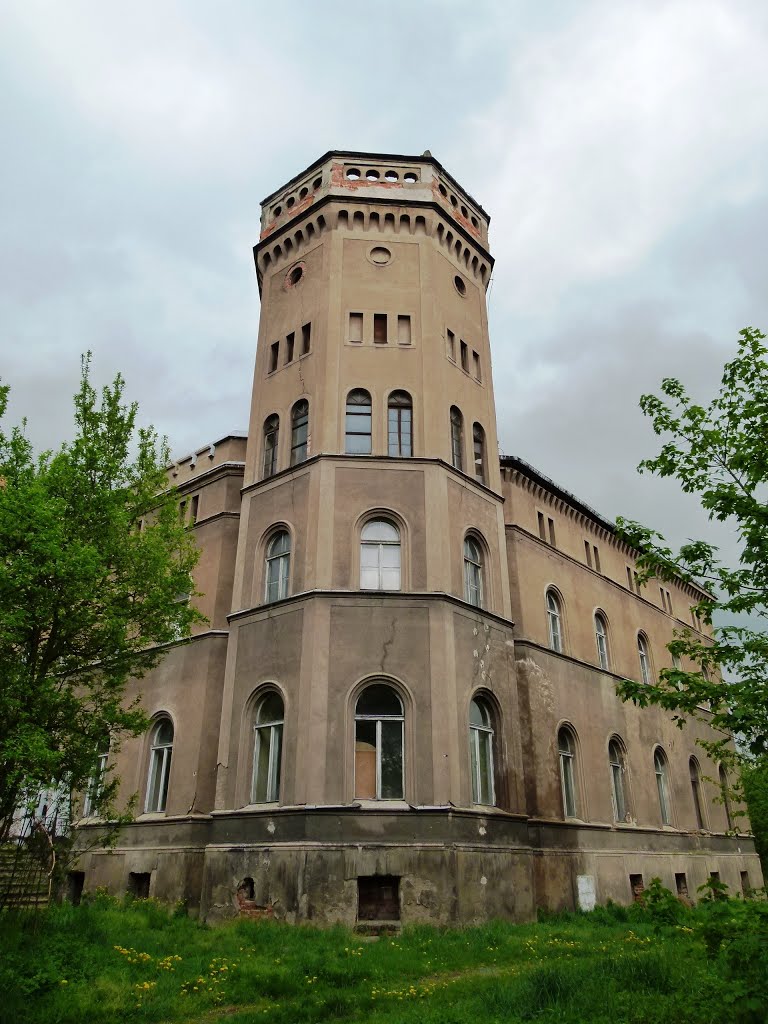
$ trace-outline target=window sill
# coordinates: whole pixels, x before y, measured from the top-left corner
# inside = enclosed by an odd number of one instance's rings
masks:
[[[406,801],[402,799],[364,799],[356,798],[351,806],[364,810],[380,810],[384,809],[389,810],[411,810],[411,805]]]

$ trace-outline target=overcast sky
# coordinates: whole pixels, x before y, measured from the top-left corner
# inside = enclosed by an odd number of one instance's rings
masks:
[[[491,248],[497,260],[489,302],[500,441],[504,453],[520,455],[605,515],[632,514],[678,539],[703,532],[702,514],[670,484],[635,474],[637,461],[656,452],[659,444],[637,406],[639,395],[672,374],[707,398],[744,325],[768,327],[766,240],[768,236],[768,4],[746,0],[482,2],[387,0],[386,4],[222,2],[43,3],[5,0],[0,9],[0,312],[3,380],[13,387],[10,421],[28,415],[35,444],[53,446],[69,433],[81,352],[91,348],[98,382],[123,371],[144,420],[153,422],[179,456],[247,423],[259,307],[251,249],[259,234],[259,201],[330,148],[420,154],[427,147],[491,215]]]

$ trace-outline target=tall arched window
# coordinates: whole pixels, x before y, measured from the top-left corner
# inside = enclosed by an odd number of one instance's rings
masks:
[[[694,757],[689,758],[689,767],[691,787],[697,828],[702,831],[706,827],[702,797],[700,772],[698,763]]]
[[[726,815],[727,828],[730,832],[733,828],[733,821],[730,789],[728,776],[725,767],[721,764],[719,767],[719,780],[722,799]]]
[[[279,418],[277,414],[273,414],[266,419],[264,423],[263,434],[263,464],[262,477],[266,479],[277,473],[278,442],[279,436]]]
[[[551,589],[547,591],[546,598],[549,639],[549,645],[552,650],[558,653],[562,653],[563,649],[562,608],[560,600],[555,591]]]
[[[411,397],[407,392],[400,390],[391,393],[388,400],[388,455],[395,457],[411,457],[413,453],[412,448],[412,402]]]
[[[647,639],[643,633],[638,633],[637,640],[638,653],[640,666],[640,673],[641,681],[646,684],[651,684],[651,669],[649,648]]]
[[[626,759],[623,746],[618,737],[613,737],[609,744],[609,762],[611,778],[611,790],[614,819],[618,821],[627,821],[629,813],[626,786]]]
[[[494,777],[494,738],[493,721],[490,709],[486,701],[479,697],[471,700],[469,727],[471,780],[472,788],[472,802],[478,804],[495,805]]]
[[[479,423],[474,423],[473,428],[473,444],[474,476],[482,483],[486,483],[485,433],[482,427]]]
[[[274,534],[268,544],[265,562],[265,603],[271,603],[283,599],[289,595],[290,558],[290,534],[285,530],[281,530]]]
[[[654,766],[657,788],[661,820],[663,825],[672,825],[670,808],[669,793],[668,765],[666,756],[664,752],[661,748],[657,747],[654,753]]]
[[[345,429],[345,453],[350,454],[371,454],[372,448],[372,414],[371,397],[368,391],[361,389],[355,389],[348,394],[346,402]]]
[[[86,788],[86,793],[83,808],[83,817],[90,817],[97,814],[104,784],[109,756],[110,738],[107,733],[99,744],[94,769],[88,781]]]
[[[400,532],[392,522],[381,518],[367,522],[361,532],[360,571],[360,588],[367,590],[401,590],[401,555]]]
[[[598,663],[601,669],[605,670],[609,670],[609,658],[607,621],[601,612],[597,612],[594,617],[595,636],[598,658]]]
[[[147,793],[145,805],[145,812],[163,812],[166,808],[174,734],[173,724],[168,717],[162,717],[155,725],[153,729],[151,743]]]
[[[303,399],[295,403],[292,409],[291,418],[292,429],[291,436],[291,457],[290,462],[291,466],[298,465],[308,458],[309,418],[309,404],[307,400]]]
[[[463,417],[458,407],[452,406],[450,410],[451,446],[451,457],[453,467],[463,472]]]
[[[576,777],[576,744],[574,735],[570,728],[563,726],[558,732],[558,749],[561,784],[563,811],[565,817],[578,817],[578,811]]]
[[[483,607],[483,564],[482,549],[478,541],[473,536],[466,536],[464,543],[464,566],[465,600],[476,607]]]
[[[254,747],[251,798],[251,803],[260,803],[275,802],[279,800],[282,741],[284,714],[283,700],[276,692],[269,692],[258,703],[254,720]]]
[[[355,717],[355,797],[365,799],[402,799],[404,794],[403,775],[403,741],[404,715],[402,702],[393,688],[382,683],[374,683],[364,689],[357,701]]]

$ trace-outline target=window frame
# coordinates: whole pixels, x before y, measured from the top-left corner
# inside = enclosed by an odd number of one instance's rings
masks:
[[[292,534],[285,525],[281,525],[272,529],[266,539],[264,546],[264,581],[263,604],[271,604],[289,597],[291,593],[291,566],[293,543]],[[287,537],[287,550],[281,551],[272,551],[276,544],[282,537]],[[271,576],[273,563],[278,565],[278,576],[273,580]],[[277,592],[276,596],[270,596],[270,588],[276,583]]]
[[[358,555],[359,559],[359,590],[369,593],[384,592],[403,592],[403,530],[399,521],[389,513],[382,511],[367,516],[361,523],[359,529]],[[396,566],[388,566],[384,564],[384,549],[392,550],[398,548],[398,563],[396,567],[398,572],[398,586],[395,588],[383,586],[382,573],[386,571],[393,571]],[[388,540],[366,539],[365,532],[375,524],[384,524],[395,531],[397,535],[397,540]],[[376,569],[378,578],[378,586],[363,586],[363,571]],[[375,566],[364,564],[364,549],[378,549]]]
[[[469,723],[470,785],[472,803],[481,806],[496,806],[495,767],[496,769],[495,710],[486,696],[477,692],[470,700],[469,711]],[[482,717],[483,711],[489,724],[480,725],[472,721],[472,705],[477,705]],[[487,794],[483,790],[482,761],[485,761],[485,773],[490,789]],[[488,801],[482,798],[488,796]]]
[[[654,767],[661,820],[662,826],[673,826],[671,802],[671,790],[669,778],[669,763],[665,750],[660,746],[656,746],[653,753]]]
[[[278,473],[278,465],[280,418],[277,413],[271,413],[264,421],[262,429],[262,471],[261,480],[267,480]]]
[[[637,634],[637,648],[640,667],[640,681],[645,685],[651,685],[653,673],[652,668],[650,650],[650,645],[646,634],[641,629]]]
[[[387,400],[387,452],[389,457],[413,458],[413,399],[409,392],[402,389],[396,389],[389,393]],[[394,431],[393,428],[393,413],[394,415]],[[393,437],[395,441],[393,446]]]
[[[456,405],[451,405],[449,414],[451,449],[451,465],[460,472],[464,472],[464,418],[460,409]]]
[[[553,587],[548,587],[545,594],[545,604],[547,620],[549,648],[555,653],[562,654],[564,653],[563,601],[558,591]],[[553,610],[551,603],[555,606]]]
[[[483,485],[487,485],[488,481],[486,446],[486,437],[485,430],[479,422],[474,422],[472,430],[473,454],[474,479]]]
[[[733,813],[730,796],[730,787],[727,770],[722,763],[718,767],[718,781],[720,788],[720,793],[726,816],[727,831],[730,832],[734,831],[733,817]]]
[[[485,546],[476,533],[472,531],[465,534],[463,548],[464,588],[464,600],[475,608],[485,608],[485,586],[484,573],[486,560],[485,555]],[[477,559],[472,558],[468,553],[468,548],[471,544],[477,551]],[[474,571],[474,580],[470,580],[470,573]],[[473,599],[474,592],[477,599]]]
[[[108,764],[111,741],[108,740],[105,750],[101,745],[102,752],[97,755],[93,771],[86,785],[82,814],[82,818],[92,818],[98,813],[98,803],[100,799]]]
[[[708,831],[708,825],[703,797],[703,790],[700,763],[692,754],[689,758],[689,777],[691,788],[691,792],[694,809],[694,816],[697,823],[696,827],[698,831]]]
[[[606,616],[603,611],[598,609],[594,614],[593,618],[596,644],[598,656],[598,664],[601,670],[606,671],[610,671],[610,652],[608,636],[608,625]]]
[[[290,466],[294,467],[306,461],[309,456],[309,425],[310,409],[308,399],[303,398],[296,401],[291,408],[291,443]]]
[[[371,393],[365,388],[358,387],[351,390],[346,394],[344,416],[344,454],[349,455],[371,455],[373,451],[373,405]],[[367,451],[358,451],[350,450],[350,438],[368,438]],[[352,426],[360,426],[366,418],[368,430],[358,429],[352,430],[348,429],[350,424],[349,417],[357,417],[361,422],[352,421]],[[367,412],[355,411],[367,409]],[[364,400],[362,396],[366,396],[368,401]],[[357,400],[352,396],[358,396]]]
[[[631,820],[632,813],[628,782],[628,771],[626,749],[622,740],[618,735],[613,735],[610,739],[608,745],[608,756],[611,784],[611,798],[614,821],[618,823],[626,823]],[[614,756],[613,747],[618,755]]]
[[[354,700],[353,723],[354,730],[353,755],[353,788],[354,800],[373,800],[377,802],[404,801],[406,788],[405,740],[406,706],[402,695],[388,678],[374,678],[366,681],[357,692]],[[399,722],[400,795],[382,796],[382,735],[384,722]],[[375,722],[375,797],[358,795],[359,770],[357,744],[368,740],[358,740],[358,723]],[[390,690],[399,703],[400,712],[397,716],[383,713],[366,714],[358,711],[359,705],[367,691],[376,685]]]
[[[563,814],[564,818],[579,818],[580,798],[577,775],[578,741],[575,731],[569,723],[564,723],[558,728],[557,736],[558,760]],[[573,749],[564,749],[564,745],[561,740],[564,735]],[[568,798],[568,782],[570,782],[570,802]]]
[[[272,688],[261,691],[253,706],[252,722],[253,736],[253,747],[249,798],[251,804],[279,803],[282,777],[283,738],[285,719],[285,703],[282,693]],[[262,800],[257,798],[259,759],[262,741],[262,733],[269,732],[267,760],[266,799]],[[280,701],[282,708],[282,716],[263,722],[258,721],[260,711],[269,700],[276,697]]]
[[[176,730],[172,718],[165,713],[154,718],[150,736],[149,760],[144,808],[144,813],[167,814],[167,802],[173,751],[176,738]],[[157,738],[160,731],[166,724],[172,729],[170,742],[158,743]],[[157,799],[152,799],[154,793]]]

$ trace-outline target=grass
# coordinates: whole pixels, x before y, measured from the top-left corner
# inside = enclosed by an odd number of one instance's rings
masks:
[[[407,929],[400,935],[369,942],[344,929],[320,930],[268,922],[237,921],[213,930],[172,912],[151,900],[122,904],[106,896],[78,907],[55,906],[31,919],[0,917],[0,1020],[22,1024],[96,1024],[116,1021],[297,1024],[336,1021],[412,1024],[513,1024],[517,1022],[617,1024],[709,1024],[752,1019],[727,1002],[734,984],[721,960],[708,956],[703,926],[693,911],[679,924],[620,910],[584,915],[566,915],[528,926],[497,922],[466,930]],[[755,1021],[768,1018],[767,1006],[757,1003]]]

